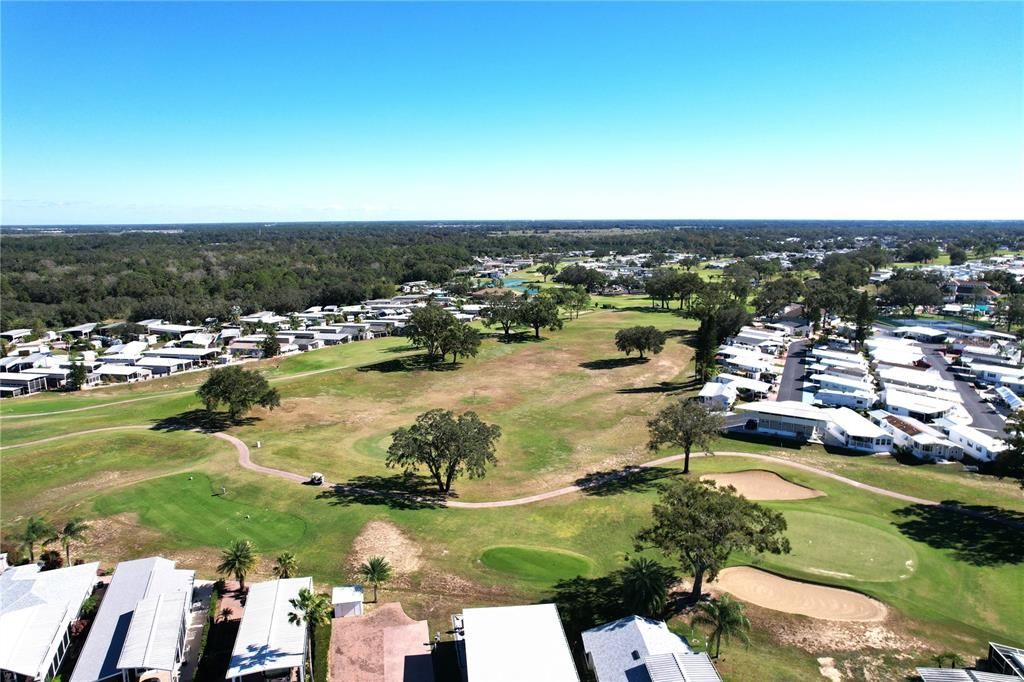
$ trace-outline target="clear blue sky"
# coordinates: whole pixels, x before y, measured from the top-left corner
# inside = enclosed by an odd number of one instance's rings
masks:
[[[2,7],[2,141],[3,223],[49,223],[518,218],[1023,218],[1024,209],[1024,3],[915,3],[440,3],[5,3]]]

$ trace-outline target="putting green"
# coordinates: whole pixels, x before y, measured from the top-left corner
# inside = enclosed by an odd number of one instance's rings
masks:
[[[827,582],[831,579],[883,582],[897,581],[911,576],[916,569],[917,557],[912,545],[897,534],[858,521],[820,513],[784,510],[788,526],[787,534],[792,549],[789,555],[766,555],[753,562],[757,565],[787,572],[808,575]]]
[[[481,562],[490,569],[533,583],[554,583],[561,580],[590,575],[594,563],[586,556],[557,549],[519,546],[496,546],[485,549],[480,556]]]
[[[164,531],[175,544],[186,547],[203,546],[222,547],[237,539],[251,539],[260,552],[300,546],[306,531],[306,522],[298,516],[233,500],[233,490],[222,496],[220,483],[200,473],[172,475],[144,482],[99,498],[94,503],[95,510],[103,516],[126,512],[136,512],[143,524]]]

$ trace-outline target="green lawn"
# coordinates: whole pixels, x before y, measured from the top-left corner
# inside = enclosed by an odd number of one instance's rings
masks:
[[[129,495],[115,494],[98,497],[94,506],[98,515],[105,516],[128,512],[137,514],[142,524],[160,531],[173,540],[171,546],[190,548],[195,546],[222,547],[236,539],[243,538],[253,541],[260,551],[268,551],[299,548],[305,541],[307,522],[299,516],[273,509],[241,491],[236,491],[229,477],[219,476],[212,480],[209,476],[196,472],[175,474],[137,484]]]
[[[487,567],[498,573],[510,576],[528,582],[534,582],[549,586],[560,580],[572,579],[578,576],[590,576],[593,571],[593,562],[587,557],[558,549],[502,545],[486,548],[480,555],[481,562]]]

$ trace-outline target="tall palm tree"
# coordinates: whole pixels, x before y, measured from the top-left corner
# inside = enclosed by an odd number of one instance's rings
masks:
[[[674,577],[668,569],[650,558],[640,557],[632,561],[621,573],[622,594],[625,605],[634,613],[651,618],[658,618],[664,611],[668,596],[669,587]]]
[[[274,575],[281,579],[285,579],[293,577],[297,572],[297,561],[293,552],[285,552],[277,557],[273,571]]]
[[[330,622],[332,614],[332,607],[330,599],[325,595],[315,593],[308,589],[304,588],[299,591],[298,597],[289,601],[291,606],[297,610],[289,613],[289,622],[297,625],[306,624],[310,644],[311,662],[316,661],[315,638],[316,628],[321,625],[325,625]]]
[[[56,535],[56,531],[52,525],[41,517],[31,516],[28,520],[25,528],[16,538],[29,553],[30,562],[35,563],[35,547],[37,543],[42,543],[44,546],[52,542]]]
[[[373,600],[376,604],[379,585],[386,582],[391,579],[393,572],[390,564],[384,557],[376,556],[370,558],[360,566],[359,573],[365,580],[373,585],[374,593]]]
[[[79,517],[68,521],[57,533],[57,537],[64,548],[66,559],[66,565],[71,566],[70,545],[74,542],[83,542],[86,536],[86,532],[90,529],[90,525]]]
[[[701,602],[698,606],[698,612],[694,618],[692,623],[712,626],[712,631],[708,638],[709,644],[713,639],[716,645],[715,658],[719,656],[722,637],[728,639],[735,635],[745,643],[749,642],[750,623],[744,612],[744,604],[734,600],[727,594],[722,594],[717,601]]]
[[[222,561],[217,568],[218,573],[235,577],[239,583],[240,592],[245,592],[245,577],[255,566],[257,562],[255,547],[251,541],[247,539],[235,541],[222,551]]]

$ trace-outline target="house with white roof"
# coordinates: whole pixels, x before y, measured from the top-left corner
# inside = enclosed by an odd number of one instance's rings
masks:
[[[958,407],[955,403],[932,397],[910,393],[896,388],[887,387],[883,392],[883,397],[882,401],[887,411],[898,416],[907,416],[925,422],[930,422],[940,418],[959,413]]]
[[[825,444],[866,452],[889,452],[892,446],[892,438],[870,421],[846,407],[824,408],[796,401],[761,401],[752,403],[737,405],[736,410],[747,415],[748,419],[740,429],[764,434],[799,440],[821,442]]]
[[[733,384],[714,382],[708,382],[702,387],[697,397],[698,401],[712,409],[721,410],[729,410],[735,402],[737,395],[736,388]]]
[[[302,589],[313,591],[313,582],[311,577],[274,580],[250,585],[243,615],[233,648],[226,679],[238,682],[247,676],[257,676],[261,680],[283,677],[291,680],[293,673],[300,682],[304,682],[306,665],[309,658],[308,630],[302,623],[292,623],[288,616],[294,609],[289,601],[297,599]]]
[[[956,459],[961,459],[963,455],[963,448],[949,440],[941,430],[912,417],[895,415],[883,410],[875,410],[868,413],[870,420],[892,436],[894,445],[904,448],[919,459],[932,461]]]
[[[758,398],[767,398],[772,388],[771,384],[765,382],[750,378],[728,373],[719,373],[712,380],[717,383],[732,384],[737,390],[737,394],[744,394],[749,397]]]
[[[992,461],[1009,447],[1002,439],[991,436],[979,430],[967,425],[949,422],[946,427],[949,440],[963,448],[965,454],[984,462]]]
[[[650,682],[655,679],[675,679],[656,677],[661,667],[670,670],[664,657],[679,657],[683,667],[682,676],[677,678],[682,681],[695,680],[714,682],[721,680],[710,659],[706,653],[695,654],[683,639],[671,632],[665,623],[634,615],[592,628],[581,633],[588,668],[598,682]],[[653,663],[652,667],[647,666],[649,661]]]
[[[943,379],[936,370],[926,370],[912,369],[905,367],[886,367],[878,371],[878,377],[880,381],[886,388],[904,386],[931,391],[937,389],[956,392],[957,389],[953,381]]]
[[[70,625],[78,618],[82,605],[92,593],[97,581],[98,562],[94,562],[42,572],[38,564],[30,564],[7,568],[0,575],[0,654],[0,671],[4,680],[11,682],[45,682],[56,675],[71,641]]]
[[[464,669],[466,682],[521,682],[535,680],[547,682],[580,682],[555,604],[535,604],[503,607],[469,608],[452,617],[461,665]]]
[[[158,556],[119,563],[106,590],[86,640],[70,678],[70,682],[98,682],[119,677],[126,682],[150,679],[172,682],[178,681],[181,663],[184,659],[185,639],[190,618],[195,572],[176,568],[175,562]]]

